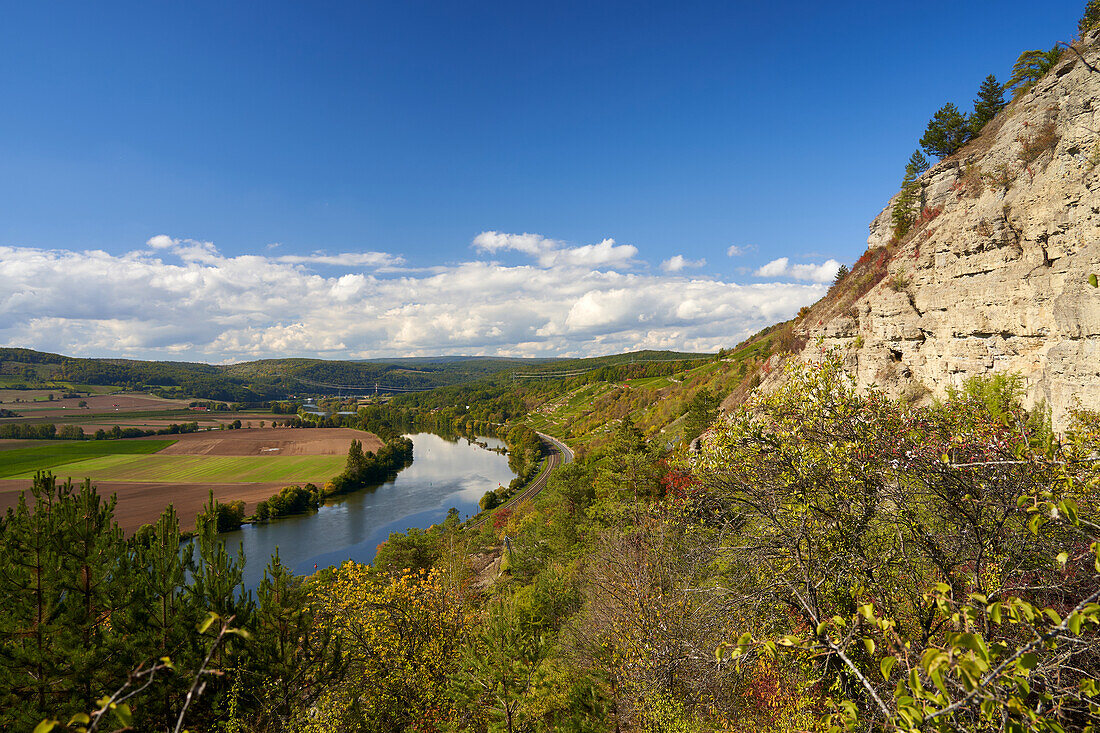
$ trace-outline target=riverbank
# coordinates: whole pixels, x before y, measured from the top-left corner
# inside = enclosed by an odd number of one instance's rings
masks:
[[[361,563],[372,563],[377,549],[394,532],[407,532],[410,528],[422,529],[443,521],[453,507],[462,518],[478,513],[477,502],[487,489],[510,482],[514,475],[508,466],[508,457],[490,449],[500,445],[494,440],[489,441],[489,450],[464,439],[451,441],[427,432],[410,435],[414,446],[413,463],[389,480],[380,484],[330,499],[316,511],[281,518],[273,522],[249,525],[221,535],[231,550],[242,544],[247,558],[244,586],[251,589],[259,582],[268,559],[277,546],[283,563],[295,573],[307,575],[322,567],[337,565],[349,560]]]

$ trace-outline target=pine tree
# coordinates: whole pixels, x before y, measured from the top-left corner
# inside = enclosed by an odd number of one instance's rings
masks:
[[[1056,46],[1047,51],[1039,50],[1031,50],[1023,52],[1018,58],[1014,66],[1012,76],[1005,85],[1005,89],[1012,91],[1016,96],[1028,89],[1052,68],[1061,55],[1061,50]]]
[[[58,486],[54,475],[38,473],[35,477],[30,490],[34,511],[28,506],[26,495],[21,493],[16,508],[9,511],[3,523],[3,541],[0,545],[0,639],[0,728],[8,730],[29,730],[41,720],[57,711],[59,701],[68,702],[67,690],[59,689],[66,662],[64,649],[58,649],[56,640],[59,633],[58,608],[60,601],[60,557],[56,539],[58,522],[55,507],[64,497],[64,486]]]
[[[905,169],[906,175],[911,177],[914,180],[922,174],[929,168],[929,164],[926,158],[919,150],[915,150],[908,161]]]
[[[947,103],[937,111],[929,122],[925,132],[919,142],[921,146],[928,154],[937,156],[942,159],[958,151],[970,138],[970,129],[966,119],[953,103]]]
[[[63,633],[58,640],[68,653],[67,671],[82,710],[94,709],[95,700],[129,672],[129,662],[132,657],[130,641],[121,636],[109,620],[124,611],[129,604],[128,551],[122,532],[113,518],[114,498],[104,501],[87,478],[77,491],[71,493],[57,508],[59,531],[57,538],[61,564],[60,587],[65,599],[61,616]]]
[[[202,619],[202,613],[187,587],[188,574],[195,571],[192,542],[181,545],[180,520],[170,505],[153,526],[145,526],[131,539],[133,572],[132,594],[134,602],[125,614],[111,621],[118,624],[122,633],[135,639],[142,658],[158,659],[166,655],[181,669],[193,669],[201,659],[193,631]],[[171,730],[187,690],[188,682],[181,676],[165,675],[141,703],[142,717],[149,721],[160,721],[163,729]]]
[[[972,137],[976,137],[984,127],[1005,105],[1002,85],[997,82],[995,75],[990,74],[983,82],[979,90],[978,95],[974,102],[974,110],[969,119],[970,132]]]
[[[706,389],[701,389],[692,400],[685,416],[684,434],[686,439],[693,440],[705,431],[716,419],[720,403],[719,399]]]
[[[338,637],[331,626],[315,623],[314,613],[309,603],[308,592],[301,579],[296,577],[282,564],[277,547],[257,591],[257,607],[254,619],[254,638],[246,669],[235,669],[236,678],[248,673],[251,678],[244,687],[250,706],[260,709],[262,719],[288,721],[296,704],[310,707],[327,688],[327,682],[340,676],[346,667]]]
[[[245,558],[243,546],[239,544],[235,560],[227,551],[225,541],[218,536],[216,513],[211,511],[215,504],[212,494],[205,512],[196,516],[196,532],[195,543],[198,548],[198,557],[189,588],[192,602],[202,614],[213,612],[224,621],[231,619],[235,628],[246,628],[252,625],[255,606],[251,592],[243,592],[242,581]],[[193,721],[194,729],[204,730],[212,729],[218,716],[219,703],[225,701],[231,683],[226,672],[240,666],[243,655],[241,640],[235,639],[219,644],[209,636],[199,636],[197,640],[205,647],[197,650],[203,659],[213,646],[217,648],[207,666],[210,675],[206,683],[205,697],[209,702],[209,711],[188,712],[189,722]],[[211,717],[204,719],[202,713],[207,712]]]
[[[1079,20],[1078,29],[1079,34],[1082,38],[1087,32],[1100,25],[1100,0],[1090,0],[1086,5],[1084,16]]]
[[[243,598],[240,589],[245,561],[243,546],[239,546],[235,561],[227,552],[225,541],[218,536],[216,502],[211,491],[209,502],[204,508],[204,512],[196,517],[196,543],[199,551],[197,567],[194,571],[190,588],[196,602],[203,612],[214,612],[225,618],[236,616],[235,626],[245,625],[252,608],[251,594]]]
[[[920,151],[915,150],[906,166],[900,192],[892,211],[892,224],[895,237],[899,239],[905,236],[916,219],[916,214],[921,205],[920,194],[921,187],[918,181],[919,175],[928,169],[928,161]]]
[[[111,621],[130,602],[126,580],[126,548],[121,532],[113,520],[113,500],[104,502],[87,480],[77,493],[71,481],[60,485],[50,472],[36,474],[29,492],[34,504],[32,510],[24,494],[0,525],[0,659],[0,729],[29,730],[45,717],[64,716],[94,708],[94,700],[127,674],[132,656],[128,642]]]

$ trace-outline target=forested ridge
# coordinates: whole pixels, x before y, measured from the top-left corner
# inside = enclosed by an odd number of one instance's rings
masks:
[[[0,347],[0,375],[8,386],[46,387],[61,383],[117,386],[134,390],[149,390],[161,395],[249,403],[284,399],[295,394],[373,393],[376,386],[380,392],[429,389],[488,380],[502,374],[544,375],[549,379],[562,372],[590,371],[627,363],[680,358],[697,359],[701,355],[666,352],[642,352],[584,359],[517,359],[453,357],[359,361],[348,361],[296,358],[258,360],[229,365],[210,365],[201,363],[70,357],[27,349]],[[601,378],[615,373],[607,372]]]

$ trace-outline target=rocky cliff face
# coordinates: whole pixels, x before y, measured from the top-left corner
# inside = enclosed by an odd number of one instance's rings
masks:
[[[1090,274],[1100,274],[1100,32],[1093,32],[1079,48],[1081,55],[1069,50],[1043,79],[1003,110],[982,135],[957,154],[935,165],[921,177],[923,208],[921,219],[901,241],[894,241],[891,218],[894,199],[870,225],[869,249],[849,276],[799,320],[795,331],[808,339],[798,358],[810,359],[823,347],[838,347],[861,386],[875,384],[898,396],[927,401],[974,375],[1013,371],[1025,377],[1029,406],[1043,400],[1050,406],[1055,429],[1064,429],[1074,406],[1100,410],[1100,289],[1089,283]]]

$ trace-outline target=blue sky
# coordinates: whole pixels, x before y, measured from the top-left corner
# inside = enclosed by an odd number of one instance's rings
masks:
[[[6,3],[0,41],[0,343],[75,353],[221,361],[288,354],[336,358],[439,353],[578,355],[644,347],[707,349],[727,346],[821,296],[831,266],[855,261],[864,248],[868,224],[896,189],[906,160],[933,111],[949,100],[966,109],[987,73],[1005,80],[1018,53],[1071,39],[1085,2],[955,2],[603,3]]]

